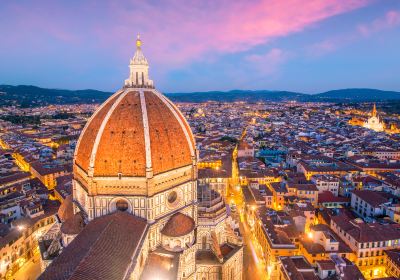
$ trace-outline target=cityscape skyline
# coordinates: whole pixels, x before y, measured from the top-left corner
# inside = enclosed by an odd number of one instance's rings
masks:
[[[164,92],[177,92],[244,89],[288,90],[309,93],[314,93],[341,88],[376,88],[386,90],[400,90],[400,82],[396,78],[400,57],[396,47],[400,44],[400,3],[396,1],[366,1],[362,0],[342,1],[314,1],[300,2],[295,0],[290,2],[274,1],[246,1],[228,5],[224,2],[193,2],[182,6],[180,1],[162,2],[157,1],[116,3],[80,2],[43,2],[39,4],[28,1],[21,2],[3,1],[0,5],[0,14],[3,22],[0,31],[5,39],[0,47],[0,56],[3,66],[0,70],[3,84],[29,84],[52,88],[81,89],[88,88],[113,91],[121,86],[120,77],[128,75],[126,57],[131,56],[136,34],[140,33],[146,45],[146,54],[152,63],[151,74],[157,82],[157,87]]]
[[[96,280],[400,280],[400,106],[399,53],[400,1],[350,0],[180,1],[43,1],[39,4],[24,0],[1,2],[0,7],[0,32],[6,40],[1,44],[0,93],[0,280]]]

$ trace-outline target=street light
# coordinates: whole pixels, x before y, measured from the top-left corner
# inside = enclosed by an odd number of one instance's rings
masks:
[[[19,231],[23,231],[25,228],[25,226],[24,225],[21,225],[17,226],[17,227]]]

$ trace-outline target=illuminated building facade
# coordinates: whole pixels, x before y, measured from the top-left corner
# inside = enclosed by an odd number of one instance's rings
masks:
[[[27,262],[33,258],[38,249],[38,241],[41,236],[54,222],[54,212],[48,213],[47,212],[40,215],[37,215],[33,218],[28,217],[13,222],[12,228],[5,227],[3,223],[2,230],[0,253],[1,257],[0,268],[0,278],[2,279],[11,278],[13,274]]]
[[[317,205],[318,201],[318,190],[315,184],[304,184],[288,183],[287,185],[288,195],[293,195],[301,199],[304,199],[310,201],[313,205]]]
[[[280,279],[280,271],[279,258],[285,256],[294,256],[298,254],[298,248],[295,240],[297,235],[296,230],[294,225],[275,225],[276,221],[276,214],[265,208],[259,208],[256,214],[256,220],[254,224],[254,234],[261,248],[263,257],[267,265],[267,271],[268,279]],[[287,234],[291,232],[294,233],[292,237]]]
[[[374,104],[371,114],[371,116],[368,120],[364,122],[363,127],[379,132],[381,132],[385,130],[385,126],[383,122],[377,114],[376,105]]]
[[[352,261],[354,260],[354,255],[350,247],[345,244],[327,225],[321,224],[311,226],[310,230],[306,236],[300,240],[299,252],[314,266],[317,262],[323,260],[330,260],[332,255],[338,255],[346,258]]]
[[[378,223],[368,224],[359,219],[351,220],[343,215],[333,216],[331,220],[331,229],[350,247],[353,252],[355,257],[354,262],[365,276],[365,277],[370,279],[384,277],[386,268],[385,265],[386,260],[385,251],[398,248],[400,240],[399,229],[399,224],[388,224],[384,225]]]
[[[284,208],[285,204],[285,194],[289,193],[288,192],[286,186],[282,183],[280,182],[270,183],[270,189],[272,193],[273,197],[272,202],[272,208],[275,210],[281,210]]]
[[[400,250],[398,249],[394,249],[392,250],[388,250],[384,252],[386,257],[386,274],[389,276],[397,278],[400,278]]]

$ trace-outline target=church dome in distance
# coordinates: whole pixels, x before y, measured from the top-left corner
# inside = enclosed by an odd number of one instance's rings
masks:
[[[102,104],[88,121],[80,136],[75,152],[74,168],[78,168],[90,177],[146,177],[155,175],[193,164],[195,159],[195,143],[190,127],[177,107],[168,99],[153,88],[153,83],[148,77],[148,64],[141,50],[142,42],[138,38],[136,52],[130,64],[130,76],[125,82],[124,88],[115,93]]]

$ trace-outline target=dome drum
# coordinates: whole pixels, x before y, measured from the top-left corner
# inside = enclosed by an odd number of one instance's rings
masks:
[[[183,236],[177,237],[170,237],[162,235],[162,246],[165,250],[173,252],[180,252],[193,245],[195,241],[195,236],[194,231],[193,231],[188,234]]]
[[[187,166],[172,170],[165,173],[156,175],[149,179],[145,177],[123,177],[119,180],[118,177],[89,177],[79,166],[75,165],[74,168],[74,178],[75,184],[79,184],[87,193],[89,196],[98,195],[129,195],[152,196],[156,194],[180,185],[191,183],[196,180],[197,176],[196,169],[192,166]]]

